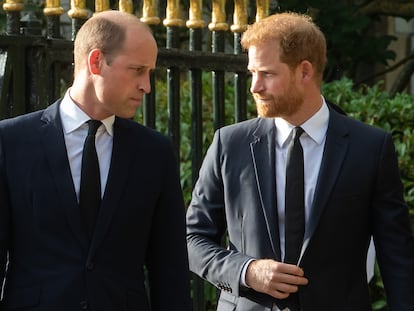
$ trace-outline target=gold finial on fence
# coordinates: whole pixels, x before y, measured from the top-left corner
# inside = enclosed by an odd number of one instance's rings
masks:
[[[164,26],[168,27],[175,26],[180,27],[184,25],[184,21],[180,18],[180,13],[179,0],[167,0],[166,18],[163,22]]]
[[[5,11],[11,12],[14,11],[19,12],[23,10],[24,9],[24,5],[22,2],[22,0],[6,0],[6,1],[3,5],[4,12]]]
[[[258,21],[268,16],[269,14],[269,0],[256,0],[256,5],[257,9],[256,14],[256,21]]]
[[[119,0],[119,11],[128,13],[133,14],[133,4],[132,0]]]
[[[88,10],[86,9],[85,0],[71,0],[71,8],[68,12],[68,14],[73,20],[74,18],[81,19],[87,19],[88,15]]]
[[[60,6],[60,0],[46,0],[45,7],[43,10],[44,15],[48,16],[52,16],[54,15],[59,16],[63,14],[64,13],[64,9]]]
[[[205,26],[205,22],[202,18],[202,0],[190,0],[189,19],[186,23],[187,28],[202,28]]]
[[[109,0],[95,0],[95,14],[101,12],[105,11],[110,10]]]
[[[139,19],[143,22],[149,25],[157,25],[160,23],[160,19],[157,15],[157,11],[156,2],[155,0],[144,0],[143,2],[142,17]]]
[[[211,31],[224,31],[228,30],[229,26],[228,25],[225,21],[226,21],[225,8],[225,0],[213,0],[212,9],[212,20],[208,27]]]
[[[234,9],[233,20],[233,24],[231,27],[231,31],[235,33],[240,33],[244,32],[247,28],[247,0],[235,0]]]

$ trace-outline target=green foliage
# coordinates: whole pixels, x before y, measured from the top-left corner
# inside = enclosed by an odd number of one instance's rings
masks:
[[[360,15],[356,13],[358,7],[348,2],[324,0],[312,0],[308,1],[294,0],[285,0],[280,3],[279,11],[292,11],[310,14],[326,36],[328,52],[328,62],[325,74],[325,81],[330,81],[345,76],[355,78],[366,65],[381,64],[387,64],[389,60],[394,60],[396,56],[395,52],[389,49],[390,42],[397,38],[391,36],[382,34],[376,29],[382,20],[374,16],[370,16]]]
[[[379,268],[377,263],[376,262],[374,269],[374,276],[370,283],[370,294],[372,298],[372,309],[375,310],[382,311],[386,311],[388,310],[384,286],[381,278]]]

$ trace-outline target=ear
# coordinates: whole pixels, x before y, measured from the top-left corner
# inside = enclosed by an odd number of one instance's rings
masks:
[[[103,56],[102,52],[98,49],[94,49],[89,53],[88,58],[88,63],[89,71],[93,74],[99,74],[101,70],[101,64],[103,60]]]
[[[306,60],[305,60],[301,62],[299,66],[301,77],[302,80],[305,81],[309,81],[313,79],[314,77],[314,69],[312,63]]]

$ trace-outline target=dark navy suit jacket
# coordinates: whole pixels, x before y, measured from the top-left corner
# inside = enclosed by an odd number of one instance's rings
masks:
[[[0,310],[72,311],[85,309],[94,311],[149,310],[190,310],[188,263],[185,239],[185,211],[176,162],[170,143],[166,138],[152,130],[129,120],[116,118],[114,125],[113,150],[108,179],[90,247],[81,224],[80,213],[69,167],[57,102],[47,109],[0,122],[0,282],[5,278],[4,293]]]
[[[366,257],[371,235],[374,239],[379,263],[391,310],[414,311],[414,242],[409,220],[407,207],[403,199],[403,190],[391,135],[381,130],[351,119],[331,109],[324,152],[299,264],[309,280],[309,284],[299,289],[302,311],[365,311],[371,309],[366,274]],[[222,290],[217,310],[257,311],[270,310],[276,299],[241,286],[240,278],[243,266],[251,259],[271,258],[280,261],[281,257],[276,200],[275,154],[276,128],[273,119],[256,118],[218,130],[204,160],[187,214],[187,238],[191,270]],[[228,248],[219,246],[228,232]]]

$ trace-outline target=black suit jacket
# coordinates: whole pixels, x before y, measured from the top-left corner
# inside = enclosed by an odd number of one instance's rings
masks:
[[[59,104],[55,103],[44,111],[36,112],[0,122],[0,280],[6,279],[1,310],[16,310],[57,311],[86,309],[95,311],[134,310],[190,310],[188,264],[185,240],[185,212],[175,158],[169,141],[154,131],[129,120],[116,118],[114,125],[113,150],[107,183],[90,248],[81,223],[80,214],[69,166],[59,114]],[[149,289],[145,285],[145,274],[149,279]],[[6,271],[7,255],[10,262]]]
[[[414,310],[414,242],[409,220],[407,207],[403,200],[403,190],[391,136],[383,131],[351,119],[331,109],[324,152],[310,217],[307,224],[300,262],[309,281],[308,285],[300,288],[300,298],[302,310],[309,311],[371,310],[366,273],[366,258],[371,234],[374,238],[378,258],[391,310],[403,311]],[[240,278],[243,267],[248,260],[256,258],[270,258],[280,261],[280,250],[276,194],[275,159],[275,127],[273,119],[256,118],[218,130],[204,160],[187,214],[187,238],[191,270],[221,289],[218,310],[247,310],[252,311],[269,310],[276,299],[240,286]],[[228,248],[221,247],[222,236],[228,231]]]

